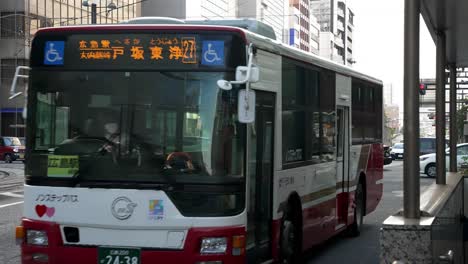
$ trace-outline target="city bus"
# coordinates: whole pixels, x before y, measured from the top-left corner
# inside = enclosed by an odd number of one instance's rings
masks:
[[[44,263],[56,264],[69,263],[127,264],[168,263],[210,264],[251,263],[298,263],[302,252],[341,232],[359,235],[364,216],[375,210],[382,196],[383,157],[382,134],[382,82],[350,68],[286,45],[250,28],[227,25],[187,22],[161,24],[147,22],[141,23],[46,28],[38,30],[32,42],[27,97],[27,136],[23,218],[16,230],[23,264]]]

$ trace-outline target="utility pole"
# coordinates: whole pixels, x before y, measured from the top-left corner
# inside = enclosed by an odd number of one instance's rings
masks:
[[[97,5],[96,3],[92,3],[91,6],[91,24],[97,24]]]

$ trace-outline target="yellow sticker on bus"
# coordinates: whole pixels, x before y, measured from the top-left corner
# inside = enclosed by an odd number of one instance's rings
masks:
[[[79,168],[79,156],[75,155],[48,155],[48,166],[47,173],[48,177],[73,177]]]

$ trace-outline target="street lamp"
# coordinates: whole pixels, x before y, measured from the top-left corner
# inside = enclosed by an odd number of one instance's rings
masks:
[[[91,6],[91,24],[97,24],[97,8],[106,8],[108,13],[112,11],[113,10],[117,9],[117,7],[115,3],[111,2],[105,7],[98,7],[97,5],[97,1],[99,0],[84,0],[82,3],[82,5],[87,7]]]

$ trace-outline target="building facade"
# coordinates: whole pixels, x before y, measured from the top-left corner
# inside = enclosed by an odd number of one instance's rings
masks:
[[[320,25],[317,21],[316,17],[311,14],[310,17],[310,28],[309,32],[310,38],[309,44],[310,42],[310,52],[315,54],[318,55],[320,54],[319,49],[320,51]]]
[[[310,0],[310,8],[312,15],[316,17],[317,21],[320,25],[320,56],[328,58],[338,63],[350,66],[355,63],[353,56],[353,42],[354,20],[354,13],[344,0]]]
[[[174,0],[168,1],[156,0],[142,2],[142,16],[153,16],[170,17],[182,19],[208,19],[217,19],[252,18],[261,21],[273,27],[277,40],[283,41],[283,30],[285,26],[285,8],[284,1],[280,0]]]
[[[319,55],[319,49],[320,45],[319,41],[320,37],[320,26],[317,21],[317,20],[311,13],[309,9],[309,0],[289,0],[288,13],[288,20],[287,27],[285,30],[284,42],[299,49]]]
[[[295,23],[299,22],[299,49],[309,52],[310,50],[310,17],[309,4],[309,0],[290,0],[290,6],[294,12],[293,17],[296,21],[294,21]],[[298,14],[299,16],[299,21],[296,20]]]
[[[30,45],[35,32],[41,27],[48,27],[72,25],[91,24],[91,3],[97,3],[96,22],[100,24],[110,24],[138,16],[140,11],[140,0],[97,0],[93,1],[73,0],[0,0],[0,7],[0,101],[0,135],[15,136],[24,136],[24,122],[21,114],[24,107],[24,98],[20,96],[12,100],[8,100],[11,83],[17,66],[29,64]],[[19,81],[17,89],[22,92],[26,85],[26,81]]]
[[[194,19],[196,20],[203,19],[235,18],[237,14],[237,0],[174,0],[168,1],[152,0],[142,2],[142,11],[141,16],[149,16],[170,17],[180,19]]]

